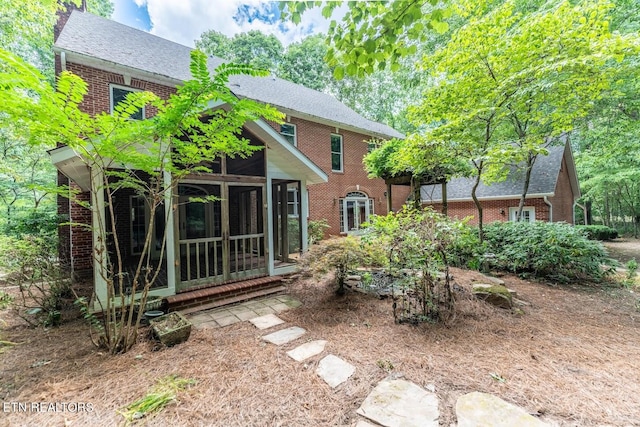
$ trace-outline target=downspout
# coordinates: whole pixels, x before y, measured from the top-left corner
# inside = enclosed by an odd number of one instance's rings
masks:
[[[62,51],[60,53],[61,72],[67,71],[66,56],[66,52]]]
[[[548,222],[553,222],[553,207],[551,203],[548,198],[548,196],[544,196],[543,198],[544,202],[548,205],[549,209],[549,218]]]

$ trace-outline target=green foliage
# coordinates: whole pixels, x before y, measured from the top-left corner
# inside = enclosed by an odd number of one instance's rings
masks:
[[[638,263],[635,258],[628,261],[625,266],[627,270],[627,275],[625,279],[624,284],[629,287],[633,287],[636,286],[637,280]]]
[[[610,263],[605,250],[601,243],[587,239],[583,233],[574,227],[565,223],[529,222],[496,222],[485,227],[485,239],[487,250],[496,256],[488,259],[491,267],[500,270],[563,282],[578,281],[599,281],[605,275],[602,266]]]
[[[128,405],[119,412],[125,419],[127,425],[145,417],[151,415],[160,411],[169,404],[177,400],[177,393],[186,389],[195,384],[196,380],[180,378],[174,374],[157,380],[157,384],[143,397]]]
[[[10,305],[11,305],[14,300],[14,299],[11,295],[6,293],[6,292],[0,290],[0,310],[4,310],[5,309]]]
[[[299,42],[290,44],[285,51],[278,69],[277,75],[285,79],[312,89],[322,91],[329,87],[332,82],[332,74],[330,69],[324,60],[327,50],[327,46],[322,35],[313,35],[305,38]]]
[[[487,252],[486,243],[480,242],[477,230],[473,227],[467,225],[463,222],[456,222],[455,225],[458,229],[456,237],[447,250],[447,257],[451,265],[456,267],[467,268],[474,270],[480,270],[484,268],[485,256]]]
[[[61,315],[67,299],[72,298],[71,280],[59,267],[56,256],[57,248],[56,240],[33,236],[26,236],[20,239],[12,237],[0,236],[0,267],[9,274],[10,280],[19,287],[19,295],[13,304],[16,314],[32,326],[57,326],[63,321]]]
[[[346,75],[361,77],[378,69],[388,67],[394,72],[400,68],[400,58],[416,53],[416,43],[427,40],[431,30],[442,33],[448,29],[448,24],[443,20],[451,16],[452,10],[436,0],[408,0],[388,2],[349,2],[347,12],[340,23],[334,20],[330,23],[328,40],[332,43],[327,55],[328,64],[334,68],[334,77],[339,80]],[[305,1],[303,2],[280,2],[283,19],[288,19],[295,23],[300,23],[302,14],[307,10],[314,7],[322,7],[322,15],[328,19],[342,2]]]
[[[235,63],[249,65],[257,69],[275,72],[279,69],[280,64],[282,60],[284,48],[279,40],[273,35],[268,35],[256,30],[252,30],[248,32],[236,34],[233,38],[229,39],[223,34],[214,30],[210,30],[203,33],[200,39],[196,41],[196,47],[209,55],[217,56]]]
[[[292,254],[301,252],[301,237],[300,218],[296,217],[290,217],[287,222],[288,244],[288,253]]]
[[[379,267],[385,265],[385,255],[379,246],[368,244],[353,236],[348,236],[343,238],[334,238],[322,241],[315,245],[311,246],[307,252],[302,256],[302,265],[304,269],[310,272],[314,275],[322,275],[334,270],[339,293],[344,294],[344,282],[349,272],[353,271],[359,267]]]
[[[28,209],[14,210],[12,213],[12,220],[3,224],[0,230],[3,233],[10,236],[21,237],[28,235],[35,235],[46,238],[49,240],[57,238],[58,225],[61,221],[55,210],[55,205],[42,209],[37,210],[33,209]]]
[[[311,246],[318,243],[324,239],[324,235],[326,230],[330,228],[327,219],[322,219],[318,220],[308,220],[308,245]]]
[[[581,231],[585,234],[588,239],[593,240],[597,240],[604,241],[616,239],[619,235],[617,230],[603,225],[576,225],[575,228]]]
[[[243,123],[261,118],[278,122],[283,116],[273,108],[247,99],[238,100],[228,88],[229,76],[243,74],[258,76],[266,74],[245,65],[222,64],[212,73],[208,68],[206,55],[198,51],[192,51],[190,69],[193,79],[183,83],[169,99],[164,100],[149,92],[133,92],[115,108],[113,114],[103,112],[93,116],[84,112],[80,107],[87,93],[87,85],[79,77],[67,72],[61,73],[57,81],[57,90],[51,87],[42,73],[10,53],[0,49],[2,64],[0,82],[4,89],[0,94],[6,118],[17,123],[33,146],[52,147],[62,143],[74,150],[92,173],[92,192],[95,198],[105,196],[106,214],[102,206],[83,204],[93,212],[95,220],[92,225],[97,233],[93,262],[98,266],[96,280],[103,285],[98,287],[97,303],[103,310],[103,337],[98,341],[112,353],[126,352],[135,344],[142,313],[135,313],[134,298],[128,298],[129,293],[138,295],[143,305],[149,291],[157,279],[166,248],[163,241],[159,258],[153,258],[151,244],[155,226],[155,214],[151,217],[142,251],[132,274],[124,275],[126,261],[117,244],[110,247],[109,242],[118,242],[113,196],[121,189],[131,189],[146,199],[151,212],[155,212],[176,189],[179,181],[188,174],[210,171],[205,165],[213,163],[218,157],[245,157],[261,147],[252,146],[241,134]],[[130,116],[146,105],[154,106],[158,114],[145,120],[130,120]],[[210,109],[213,101],[225,102],[229,108]]]
[[[372,246],[383,248],[388,258],[388,274],[395,279],[394,285],[399,292],[394,293],[394,315],[397,322],[414,322],[443,320],[453,314],[453,298],[448,271],[449,262],[447,256],[449,247],[455,242],[459,228],[452,221],[428,208],[423,210],[405,207],[401,210],[384,216],[375,216],[371,221],[369,231],[365,237]]]

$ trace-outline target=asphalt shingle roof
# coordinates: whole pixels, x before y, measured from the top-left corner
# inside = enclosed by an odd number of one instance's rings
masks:
[[[191,78],[189,69],[191,48],[173,42],[110,20],[87,13],[73,11],[55,43],[55,49],[79,54],[150,73],[174,80],[185,81]],[[330,95],[275,77],[262,77],[236,76],[231,79],[230,88],[238,96],[256,100],[335,124],[339,127],[345,126],[357,129],[368,135],[387,138],[394,137],[404,137],[401,133],[386,125],[366,119]],[[211,57],[208,62],[211,70],[224,61],[219,58]]]
[[[527,195],[549,195],[554,193],[562,162],[565,149],[565,145],[548,147],[549,154],[545,156],[539,156],[534,165]],[[513,166],[510,170],[506,180],[488,186],[481,182],[476,192],[478,199],[512,198],[519,198],[522,193],[524,182],[524,169]],[[471,191],[474,180],[470,178],[455,178],[447,183],[447,201],[462,200],[471,200]],[[421,198],[423,202],[438,202],[442,201],[441,185],[426,185],[421,187]]]

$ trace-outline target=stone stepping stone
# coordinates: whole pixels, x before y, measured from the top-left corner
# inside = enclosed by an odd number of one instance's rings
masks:
[[[496,427],[509,427],[513,426],[526,427],[544,427],[549,425],[534,417],[521,408],[490,394],[478,392],[473,392],[459,397],[456,403],[456,412],[458,423],[458,427],[471,427],[483,425],[490,425]]]
[[[282,345],[290,342],[300,337],[306,333],[305,329],[298,327],[291,327],[263,336],[262,339],[266,341],[270,342],[276,345]]]
[[[261,330],[267,329],[285,322],[274,314],[268,314],[259,317],[255,317],[249,320],[254,326]]]
[[[334,355],[328,355],[319,362],[316,372],[326,383],[333,388],[334,388],[346,381],[355,371],[355,367],[342,359]]]
[[[323,352],[327,342],[326,340],[316,340],[303,344],[296,348],[287,352],[290,357],[299,362],[301,362],[309,358],[319,354]]]
[[[355,426],[356,427],[378,427],[366,421],[362,420],[358,420]]]
[[[383,426],[390,427],[400,426],[407,427],[439,427],[439,420],[438,399],[436,394],[427,391],[415,384],[404,380],[382,380],[368,396],[356,412],[361,415]]]

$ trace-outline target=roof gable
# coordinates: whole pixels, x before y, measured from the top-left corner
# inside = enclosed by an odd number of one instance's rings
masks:
[[[569,142],[567,140],[564,145],[548,147],[549,154],[545,156],[539,156],[533,166],[527,197],[541,197],[554,195],[562,164],[565,157],[573,192],[579,198],[579,190]],[[505,181],[488,185],[481,182],[476,191],[477,199],[484,200],[521,198],[524,182],[524,170],[520,167],[512,166]],[[454,178],[447,183],[447,201],[462,201],[471,200],[471,189],[474,182],[474,178]],[[424,203],[440,202],[442,198],[441,185],[426,185],[421,187],[421,198]]]
[[[69,60],[79,61],[88,60],[96,60],[102,63],[139,71],[156,78],[164,83],[169,82],[176,84],[191,79],[189,68],[191,48],[173,42],[104,18],[74,10],[61,32],[54,46],[55,51],[69,53]],[[401,138],[405,136],[389,126],[366,119],[330,95],[276,77],[253,77],[244,75],[231,77],[230,88],[237,96],[271,104],[291,115],[299,115],[303,118],[350,129],[371,136],[385,138]],[[212,70],[223,62],[221,58],[209,57],[209,68]]]

